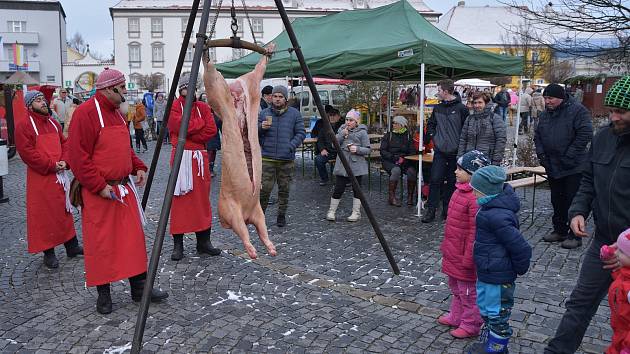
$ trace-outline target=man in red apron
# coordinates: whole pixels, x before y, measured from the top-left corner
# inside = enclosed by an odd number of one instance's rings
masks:
[[[141,299],[146,277],[147,265],[146,245],[143,229],[144,215],[140,206],[138,193],[131,175],[137,176],[136,183],[141,186],[146,182],[146,166],[132,151],[129,144],[129,133],[126,122],[118,110],[121,103],[125,101],[126,88],[124,75],[116,70],[106,68],[98,77],[96,84],[97,94],[76,109],[69,131],[69,155],[74,174],[82,187],[81,196],[83,200],[82,215],[82,226],[85,251],[85,269],[87,286],[96,286],[98,291],[97,312],[104,314],[111,313],[112,307],[110,292],[110,283],[129,277],[132,299],[137,302]],[[166,293],[152,288],[151,302],[159,301],[169,297]]]
[[[26,185],[27,229],[28,253],[35,253],[44,252],[44,265],[51,269],[58,268],[59,264],[53,247],[64,244],[67,256],[73,258],[83,254],[83,250],[79,245],[74,227],[74,222],[68,197],[70,182],[68,175],[67,152],[66,139],[62,133],[62,129],[58,122],[50,117],[47,104],[43,94],[38,91],[28,91],[24,98],[28,111],[28,119],[19,125],[16,130],[16,141],[17,149],[22,159],[27,166],[27,181]]]
[[[170,223],[170,229],[174,242],[174,246],[171,259],[177,261],[183,259],[183,237],[185,233],[195,232],[197,243],[196,247],[198,254],[207,254],[211,256],[217,256],[221,254],[221,250],[213,247],[210,240],[212,217],[210,201],[211,178],[206,143],[217,134],[217,128],[210,107],[204,102],[194,101],[193,103],[183,155],[171,208]],[[189,77],[181,77],[179,85],[179,98],[173,102],[168,126],[171,142],[177,141],[187,94],[189,90],[188,85]],[[171,164],[172,163],[176,147],[176,142],[172,144]],[[190,93],[194,97],[194,88],[191,88]]]

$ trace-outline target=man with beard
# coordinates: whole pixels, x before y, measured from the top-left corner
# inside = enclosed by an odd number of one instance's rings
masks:
[[[67,173],[69,166],[66,162],[68,150],[61,126],[49,114],[48,107],[43,93],[36,91],[28,91],[24,98],[28,111],[28,119],[20,124],[16,130],[16,147],[22,159],[27,166],[26,194],[27,220],[27,240],[29,253],[44,252],[44,265],[51,269],[58,268],[59,264],[53,247],[64,244],[67,256],[73,258],[83,254],[83,249],[79,246],[74,227],[74,222],[68,197],[70,183]]]
[[[596,312],[612,281],[611,272],[621,268],[621,263],[617,255],[608,260],[600,260],[600,247],[615,243],[618,235],[630,226],[630,158],[630,74],[616,81],[607,94],[604,103],[610,110],[610,125],[599,130],[592,140],[579,189],[573,200],[568,213],[571,222],[570,227],[577,237],[586,237],[586,220],[592,211],[595,224],[594,239],[585,254],[576,285],[566,303],[566,311],[553,338],[545,349],[545,353],[573,353],[578,349],[592,317]]]
[[[98,297],[96,307],[98,313],[107,314],[112,312],[112,302],[110,292],[110,283],[129,278],[132,301],[140,302],[146,281],[147,261],[145,238],[143,227],[145,220],[136,185],[142,186],[146,180],[146,166],[133,152],[131,147],[127,144],[129,133],[126,122],[119,110],[121,103],[125,102],[126,87],[124,75],[115,69],[106,68],[98,77],[96,84],[96,94],[76,109],[69,134],[69,156],[73,172],[81,187],[82,206],[81,211],[85,258],[86,286],[97,286]],[[167,298],[169,294],[152,288],[151,301],[156,302]],[[133,173],[137,179],[135,183],[132,178]]]
[[[278,204],[277,226],[282,227],[286,226],[286,212],[288,207],[289,191],[290,182],[293,174],[295,154],[296,149],[301,145],[306,135],[303,119],[299,111],[287,105],[288,89],[283,86],[275,86],[272,91],[272,98],[271,107],[261,111],[258,120],[259,141],[261,146],[263,163],[262,168],[262,186],[260,196],[260,203],[264,213],[268,204],[269,197],[277,179],[278,187]]]

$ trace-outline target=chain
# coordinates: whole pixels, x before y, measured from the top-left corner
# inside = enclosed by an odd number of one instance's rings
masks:
[[[236,16],[236,12],[234,2],[234,0],[232,0],[231,13],[231,17],[232,19],[231,24],[231,28],[233,35],[233,37],[237,37],[238,28],[238,24]]]
[[[215,33],[215,29],[219,16],[222,5],[223,0],[219,0],[219,2],[217,6],[215,15],[214,20],[212,24],[211,29],[209,33],[209,39],[211,39]]]
[[[248,13],[247,7],[245,3],[245,0],[242,0],[242,3],[245,14],[249,25],[253,41],[254,41],[254,44],[258,44],[256,39],[252,24],[250,17]]]

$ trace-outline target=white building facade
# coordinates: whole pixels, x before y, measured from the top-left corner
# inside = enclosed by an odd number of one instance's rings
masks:
[[[27,72],[33,78],[41,83],[61,86],[63,81],[62,66],[66,59],[66,15],[59,1],[43,0],[0,0],[0,35],[1,39],[0,54],[0,81],[4,80],[18,70]],[[14,60],[14,50],[17,43],[20,53],[22,65],[18,68]]]
[[[168,90],[175,70],[190,11],[191,1],[181,0],[123,0],[109,10],[113,21],[114,43],[114,54],[116,66],[128,75],[132,84],[129,88],[135,88],[135,83],[141,75],[157,74],[164,78],[161,90]],[[267,43],[283,31],[284,27],[273,0],[246,0],[248,19],[240,1],[235,2],[239,30],[237,35],[247,41],[253,42],[252,31],[257,43]],[[283,0],[290,20],[300,17],[319,17],[343,11],[378,7],[392,3],[396,0]],[[231,1],[224,1],[216,23],[214,38],[228,38],[232,36],[230,10]],[[216,62],[224,62],[239,58],[247,53],[238,49],[228,48],[212,48],[211,55]],[[413,0],[409,2],[429,21],[436,22],[440,14],[432,10],[421,0]],[[199,28],[200,16],[197,16],[184,65],[183,72],[189,71],[192,64],[194,36]],[[210,29],[216,13],[216,9],[213,5],[206,34]]]

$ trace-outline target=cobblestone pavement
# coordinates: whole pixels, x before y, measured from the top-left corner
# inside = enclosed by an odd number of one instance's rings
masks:
[[[453,339],[435,319],[448,308],[449,295],[444,275],[440,273],[439,245],[443,230],[443,223],[421,224],[412,208],[387,206],[385,188],[380,192],[374,175],[368,198],[401,270],[401,276],[394,276],[365,215],[357,224],[340,221],[331,223],[324,220],[332,187],[320,187],[313,176],[312,160],[306,159],[306,176],[302,176],[302,161],[298,157],[291,195],[287,228],[275,227],[276,205],[269,206],[267,218],[270,234],[278,249],[278,257],[267,257],[260,242],[253,241],[262,256],[256,261],[248,260],[237,237],[219,226],[216,214],[212,241],[225,250],[221,257],[205,258],[194,254],[194,236],[185,239],[185,258],[179,262],[170,261],[172,243],[167,235],[159,268],[158,286],[169,291],[171,296],[165,303],[151,306],[144,339],[147,352],[389,352],[460,353],[470,341]],[[82,259],[67,259],[62,248],[57,248],[61,268],[51,271],[42,266],[42,256],[26,253],[25,229],[24,164],[16,157],[10,163],[10,173],[4,180],[5,192],[11,199],[8,204],[0,204],[0,316],[0,352],[96,352],[121,353],[129,348],[138,308],[130,299],[128,284],[120,282],[113,285],[114,313],[104,316],[95,312],[96,290],[85,286]],[[554,332],[564,310],[563,305],[575,282],[584,248],[568,251],[542,242],[541,237],[551,230],[549,192],[538,188],[533,224],[530,219],[532,190],[527,190],[521,213],[522,231],[534,248],[533,263],[528,274],[519,279],[511,323],[516,330],[510,348],[513,353],[541,353],[545,343]],[[168,172],[167,158],[170,147],[164,147],[157,177],[148,207],[147,248],[151,250]],[[603,302],[588,331],[581,352],[601,353],[611,337],[608,305]],[[337,215],[343,217],[350,214],[350,195],[347,191]],[[212,202],[216,206],[220,176],[219,172],[213,183]],[[77,213],[75,225],[80,235],[80,221]],[[146,153],[141,155],[147,162],[152,156]]]

